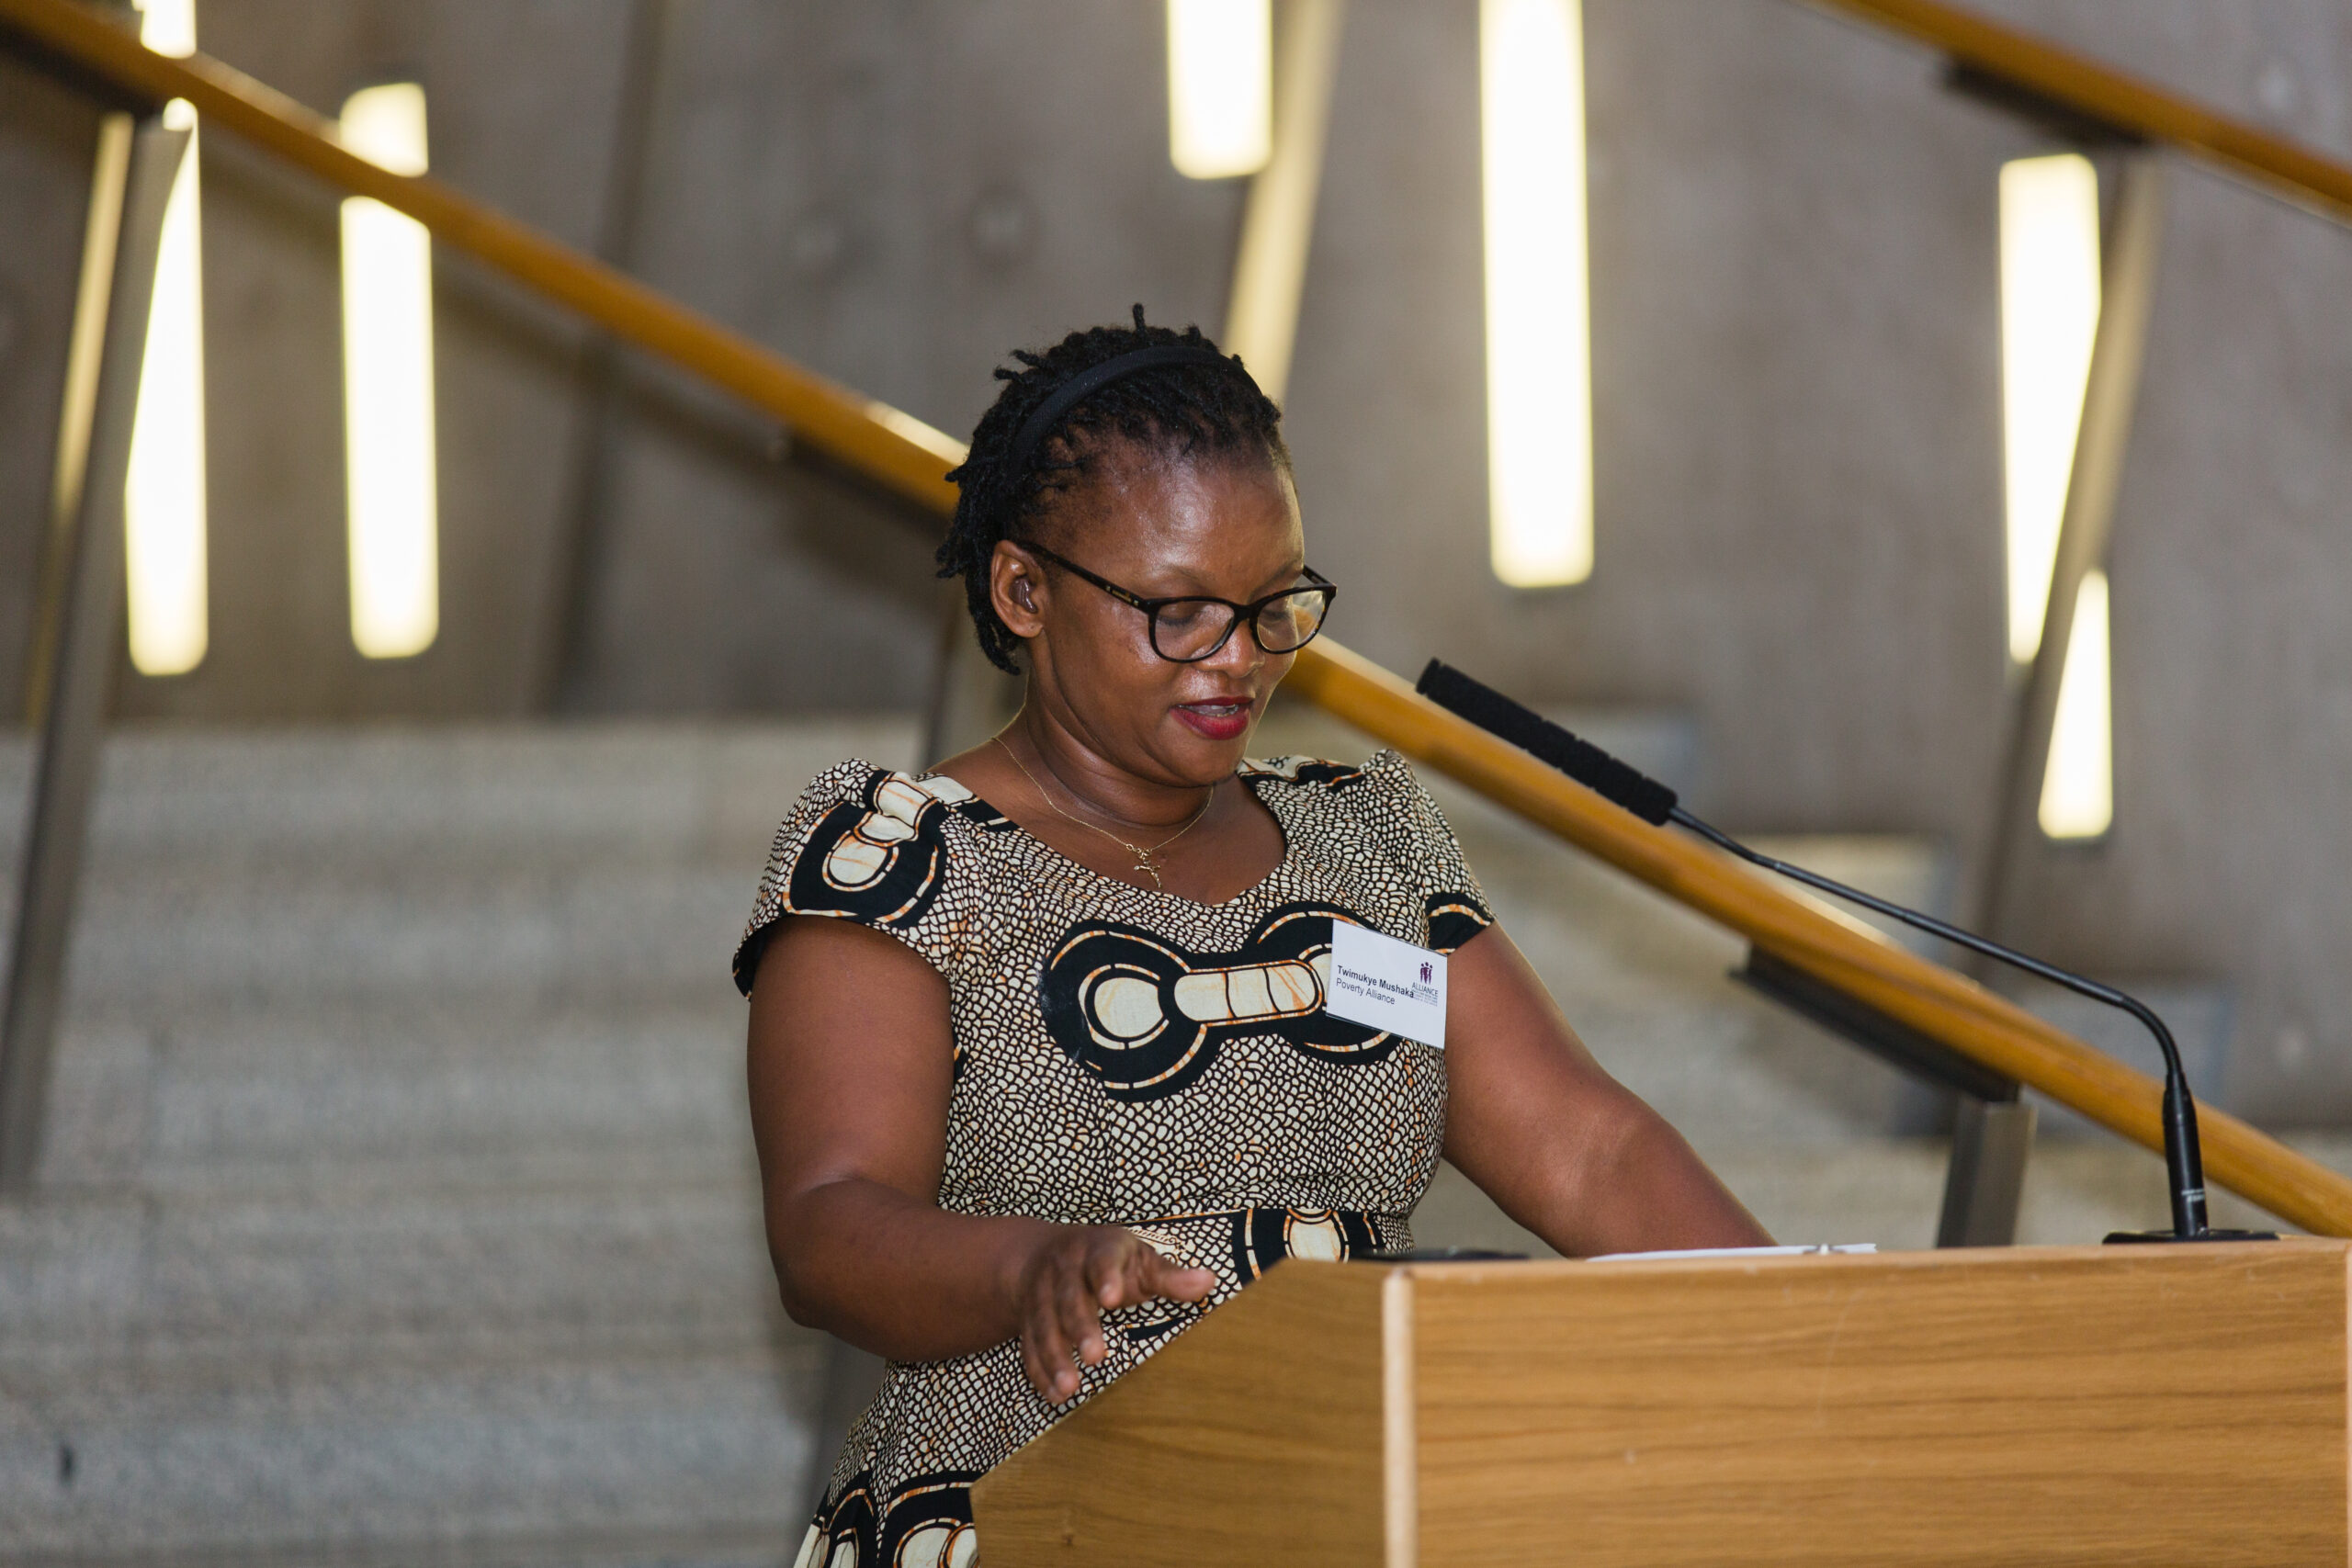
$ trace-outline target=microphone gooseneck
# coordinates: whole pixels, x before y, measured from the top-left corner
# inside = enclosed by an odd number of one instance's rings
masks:
[[[2109,1241],[2238,1239],[2267,1233],[2215,1231],[2209,1225],[2195,1104],[2176,1042],[2158,1014],[2128,994],[1922,913],[1753,850],[1682,807],[1674,791],[1504,694],[1433,658],[1416,684],[1418,692],[1458,716],[1528,751],[1624,809],[1657,826],[1679,825],[1742,860],[2025,972],[2133,1016],[2154,1035],[2165,1063],[2162,1122],[2174,1228],[2168,1233],[2117,1233]]]
[[[1443,707],[1528,751],[1608,800],[1655,826],[1665,826],[1679,808],[1677,793],[1521,704],[1433,658],[1418,681],[1417,691]]]

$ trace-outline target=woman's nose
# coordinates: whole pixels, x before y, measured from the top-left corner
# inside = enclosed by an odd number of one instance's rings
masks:
[[[1267,656],[1257,641],[1249,624],[1238,619],[1223,646],[1204,662],[1213,668],[1240,674],[1254,673],[1263,663]]]

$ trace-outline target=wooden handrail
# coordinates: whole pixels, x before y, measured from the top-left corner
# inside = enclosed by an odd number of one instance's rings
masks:
[[[2340,222],[2352,222],[2352,167],[2270,132],[2230,118],[2191,99],[1940,0],[1808,0],[1822,10],[1860,18],[1928,45],[1956,62],[2120,130],[2170,146]]]
[[[1739,934],[1770,953],[2150,1149],[2162,1150],[2161,1085],[1963,976],[1892,943],[1869,928],[1831,918],[1696,840],[1645,824],[1566,779],[1536,758],[1422,699],[1396,676],[1324,638],[1306,649],[1285,684],[1330,712]],[[2325,1235],[2352,1235],[2352,1181],[2211,1106],[2198,1108],[2209,1179],[2301,1226]]]
[[[1723,924],[1779,958],[2134,1141],[2159,1150],[2161,1085],[1955,974],[1828,915],[1749,874],[1710,848],[1651,827],[1607,805],[1527,754],[1426,701],[1391,674],[1325,637],[1304,649],[1289,678],[1293,689],[1350,723]],[[943,477],[965,454],[955,439],[801,368],[624,276],[433,180],[394,175],[341,149],[322,118],[213,60],[157,56],[111,22],[71,0],[0,0],[0,22],[74,63],[153,99],[186,98],[209,119],[354,193],[375,197],[416,218],[440,238],[560,300],[609,332],[716,382],[791,425],[797,435],[935,511],[951,511],[956,492]],[[2201,1110],[2208,1178],[2292,1224],[2321,1234],[2352,1236],[2352,1182],[2222,1111]]]
[[[343,148],[333,122],[285,95],[204,54],[175,58],[156,53],[108,17],[74,0],[0,0],[0,28],[13,29],[43,50],[155,102],[187,99],[202,118],[294,164],[343,191],[377,199],[419,220],[442,243],[470,254],[585,316],[610,333],[679,364],[786,422],[799,439],[926,506],[952,510],[956,492],[943,476],[962,458],[962,445],[913,417],[848,389],[761,347],[633,278],[429,177],[394,174]]]

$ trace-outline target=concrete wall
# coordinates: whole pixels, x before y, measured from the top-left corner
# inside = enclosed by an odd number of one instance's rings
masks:
[[[127,703],[137,713],[216,717],[263,711],[288,714],[513,712],[522,706],[534,639],[548,613],[549,544],[565,503],[566,450],[575,409],[576,327],[471,267],[444,259],[435,282],[442,615],[438,641],[414,660],[367,661],[350,647],[345,572],[337,206],[330,193],[220,135],[205,144],[205,247],[213,530],[212,647],[204,664],[186,678],[130,682]],[[626,11],[611,0],[531,5],[204,5],[198,10],[201,45],[330,116],[356,87],[400,73],[427,84],[434,172],[573,244],[594,240]]]
[[[2047,852],[2036,883],[2043,918],[2029,934],[2090,965],[2224,976],[2238,997],[2231,1083],[2237,1102],[2282,1119],[2352,1116],[2352,830],[2345,809],[2352,766],[2352,233],[2211,174],[2182,166],[2175,181],[2142,399],[2117,514],[2111,569],[2117,713],[2117,819],[2109,841],[2090,852]],[[2114,29],[2109,6],[2009,0],[2001,12],[2342,159],[2352,158],[2352,13],[2331,4],[2209,7],[2186,0],[2133,6],[2130,28]]]
[[[1532,594],[1500,588],[1486,569],[1475,12],[1468,1],[1357,0],[1347,38],[1289,421],[1317,565],[1348,586],[1335,634],[1399,669],[1436,652],[1535,699],[1675,707],[1700,725],[1699,802],[1738,826],[1932,833],[1973,864],[1990,813],[2005,697],[1994,193],[1999,163],[2045,146],[2016,121],[1942,91],[1927,54],[1784,0],[1587,0],[1600,569],[1586,586]],[[213,657],[190,677],[127,684],[131,712],[197,716],[529,711],[779,710],[918,702],[939,617],[926,530],[840,476],[774,456],[764,424],[657,369],[627,367],[610,423],[598,424],[577,330],[456,257],[440,262],[445,631],[420,660],[370,665],[345,637],[334,202],[216,136],[206,146],[215,568]],[[2120,815],[2104,846],[2044,856],[2025,937],[2106,971],[2220,978],[2240,998],[2233,1098],[2268,1116],[2352,1115],[2352,922],[2333,893],[2352,872],[2337,784],[2352,757],[2352,531],[2340,526],[2352,459],[2352,233],[2187,167],[2177,180],[2140,423],[2126,471],[2114,553]],[[641,0],[668,18],[635,270],[739,329],[956,433],[969,429],[1006,350],[1147,302],[1161,321],[1219,322],[1240,191],[1179,179],[1166,164],[1159,6],[1069,0],[894,0],[849,5]],[[435,172],[577,244],[607,232],[631,0],[201,0],[205,47],[324,110],[388,71],[417,71],[432,94]],[[2352,154],[2352,18],[2328,1],[1997,0],[2000,15],[2347,156]],[[11,81],[0,118],[0,183],[29,221],[0,254],[0,293],[29,324],[1,365],[0,675],[16,657],[63,299],[80,219],[74,110]],[[568,680],[550,671],[583,516],[589,565]]]
[[[657,285],[820,369],[962,434],[996,394],[989,372],[1011,350],[1148,304],[1160,321],[1217,322],[1238,219],[1239,190],[1182,180],[1167,164],[1158,8],[1061,0],[778,6],[764,0],[684,0],[641,271]],[[615,526],[592,615],[582,699],[591,708],[828,707],[921,702],[936,641],[941,592],[930,578],[936,524],[869,505],[842,517],[843,494],[763,464],[719,463],[684,428],[639,419],[620,467]]]
[[[345,615],[335,206],[330,195],[220,137],[205,145],[214,560],[212,652],[189,676],[128,682],[131,712],[171,716],[515,713],[549,700],[583,711],[754,710],[918,704],[937,640],[940,594],[930,575],[931,524],[808,465],[778,463],[773,427],[660,367],[623,360],[616,414],[600,427],[579,328],[458,255],[440,254],[436,276],[443,608],[441,638],[416,660],[369,662],[350,649]],[[1216,319],[1238,220],[1238,187],[1194,186],[1166,164],[1156,12],[1077,3],[778,6],[755,0],[641,0],[666,18],[634,268],[666,291],[784,352],[952,429],[967,429],[995,389],[987,373],[1009,347],[1148,301],[1167,320]],[[426,84],[435,174],[572,244],[593,249],[609,228],[617,116],[632,0],[415,4],[406,0],[204,0],[204,48],[328,114],[356,86],[399,73]],[[568,672],[556,678],[574,549],[587,561]],[[598,465],[582,448],[600,428],[609,441]]]
[[[1927,87],[1918,63],[1798,7],[1595,2],[1588,7],[1599,565],[1589,584],[1534,593],[1502,588],[1487,568],[1475,7],[1366,7],[1344,63],[1336,146],[1293,403],[1303,483],[1332,572],[1352,587],[1340,634],[1400,669],[1436,652],[1524,693],[1695,708],[1706,739],[1702,798],[1736,818],[1781,827],[1959,828],[1984,798],[2002,675],[1993,170],[2023,141],[2009,127]]]

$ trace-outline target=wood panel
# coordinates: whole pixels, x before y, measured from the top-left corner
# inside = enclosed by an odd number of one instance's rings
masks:
[[[1724,1263],[1548,1264],[1415,1269],[1421,1568],[1508,1564],[2262,1563],[2346,1562],[2346,1248],[2335,1242],[2239,1247],[2018,1249]]]
[[[1204,1563],[1279,1563],[1305,1568],[1368,1568],[1384,1561],[1384,1289],[1395,1271],[1368,1266],[1284,1263],[1000,1466],[975,1488],[976,1520],[987,1568],[1195,1568]]]

